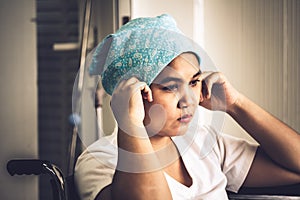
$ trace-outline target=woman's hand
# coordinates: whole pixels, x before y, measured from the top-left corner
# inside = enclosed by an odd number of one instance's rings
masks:
[[[133,77],[129,79],[121,81],[117,87],[112,95],[111,106],[112,110],[120,128],[124,131],[131,129],[133,125],[139,127],[143,126],[143,122],[145,115],[143,101],[144,98],[150,102],[152,101],[152,95],[151,91],[149,87],[145,82],[140,82],[137,78]]]
[[[154,150],[147,133],[146,129],[143,124],[143,122],[145,115],[143,100],[144,99],[150,102],[152,101],[152,93],[147,84],[133,77],[127,80],[123,80],[117,87],[112,95],[111,106],[119,127],[118,134],[118,159],[116,170],[112,179],[111,190],[98,196],[102,197],[105,195],[111,196],[111,199],[145,199],[145,195],[149,199],[172,199],[171,193],[168,186],[166,179],[162,170],[157,170],[161,168],[161,164],[159,159]]]
[[[199,105],[211,110],[218,110],[228,112],[231,107],[238,101],[239,96],[239,92],[231,85],[227,79],[222,73],[218,72],[203,72],[200,77],[202,81],[202,89],[200,101]]]

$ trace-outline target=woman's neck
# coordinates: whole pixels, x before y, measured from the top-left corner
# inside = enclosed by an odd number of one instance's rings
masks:
[[[166,136],[155,135],[155,136],[150,137],[150,141],[154,150],[155,151],[159,151],[167,147],[173,143],[172,139],[170,138],[172,137]]]
[[[153,148],[156,154],[160,161],[162,168],[164,168],[168,166],[172,163],[176,161],[180,158],[180,155],[178,151],[176,146],[171,138],[172,137],[164,136],[159,136],[157,135],[152,137],[151,136],[150,140]]]

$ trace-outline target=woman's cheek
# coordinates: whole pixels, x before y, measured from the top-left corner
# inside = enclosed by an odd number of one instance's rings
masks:
[[[195,104],[199,104],[199,102],[203,101],[203,96],[202,91],[201,93],[202,87],[201,86],[193,88],[193,102],[194,100]]]
[[[152,104],[148,109],[146,113],[145,126],[148,131],[150,137],[157,134],[158,133],[163,129],[167,121],[167,110],[162,105],[158,104]]]

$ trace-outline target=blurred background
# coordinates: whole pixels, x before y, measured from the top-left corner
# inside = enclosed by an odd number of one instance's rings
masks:
[[[51,199],[51,190],[47,179],[42,176],[19,176],[11,177],[6,170],[6,162],[15,158],[38,158],[51,161],[61,168],[65,175],[69,175],[69,161],[73,127],[68,118],[72,113],[72,93],[80,62],[86,1],[82,0],[0,0],[0,103],[0,199]],[[264,108],[300,132],[300,95],[299,91],[300,79],[300,0],[130,0],[92,0],[87,47],[87,53],[108,34],[112,33],[129,20],[137,17],[152,16],[168,13],[173,16],[184,33],[202,46],[214,62],[218,69],[224,73],[235,87]],[[82,99],[80,137],[76,143],[76,156],[87,146],[97,139],[97,121],[87,117],[94,105],[95,80],[87,81],[85,86],[86,98]],[[109,96],[103,95],[103,105],[101,109],[103,130],[105,134],[111,133],[115,123],[109,109]],[[224,132],[253,141],[227,115],[220,125]]]

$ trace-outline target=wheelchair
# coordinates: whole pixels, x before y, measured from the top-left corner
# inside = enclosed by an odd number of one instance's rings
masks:
[[[16,159],[8,161],[7,165],[7,169],[8,173],[12,176],[17,175],[48,175],[48,176],[52,190],[52,196],[54,200],[78,200],[80,199],[76,190],[74,182],[73,175],[65,177],[60,169],[54,164],[46,160],[32,159]]]
[[[32,159],[17,159],[15,160],[10,160],[7,164],[7,169],[8,173],[12,176],[17,175],[32,175],[30,174],[38,175],[45,174],[49,175],[52,188],[53,200],[78,200],[80,199],[75,187],[74,180],[72,175],[65,177],[62,172],[57,166],[50,162],[46,160]],[[298,184],[290,185],[275,187],[253,188],[241,188],[238,193],[234,193],[227,191],[228,197],[231,200],[286,200],[300,200],[300,183]]]

